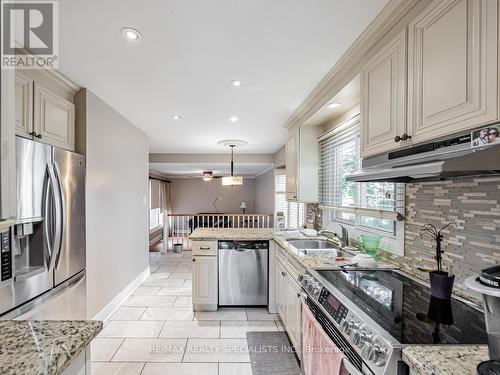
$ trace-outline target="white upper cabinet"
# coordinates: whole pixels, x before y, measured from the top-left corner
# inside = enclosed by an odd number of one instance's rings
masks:
[[[35,82],[34,89],[34,128],[38,138],[42,141],[56,146],[62,148],[70,150],[74,150],[75,142],[75,108],[74,104],[64,99],[53,94],[42,86]]]
[[[61,84],[57,78],[48,78],[43,74],[32,71],[26,73],[16,72],[15,77],[15,129],[16,135],[72,151],[75,149],[75,104],[70,100],[74,94],[65,89],[61,89]],[[38,82],[40,78],[43,83]]]
[[[364,68],[361,75],[361,143],[362,157],[370,156],[399,148],[406,145],[406,140],[394,141],[397,136],[405,138],[406,128],[406,84],[407,80],[406,71],[407,62],[406,57],[407,50],[406,45],[407,36],[404,30],[371,59]]]
[[[409,24],[408,89],[408,132],[412,137],[411,142],[416,143],[433,139],[499,120],[498,61],[498,0],[440,0],[434,2],[423,12]]]
[[[289,132],[286,145],[286,167],[287,183],[286,192],[287,200],[299,201],[301,202],[314,203],[318,202],[318,139],[319,132],[318,127],[310,126],[303,126],[295,129]]]
[[[33,81],[25,76],[16,73],[15,78],[15,128],[16,134],[25,137],[32,137],[33,133]]]

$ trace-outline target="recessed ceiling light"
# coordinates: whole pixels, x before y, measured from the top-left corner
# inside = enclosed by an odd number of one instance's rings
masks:
[[[124,38],[129,41],[137,41],[141,39],[142,35],[142,33],[138,30],[134,28],[129,27],[125,27],[121,29],[121,32]]]
[[[240,121],[239,120],[239,118],[235,116],[233,116],[229,118],[229,121],[234,122]]]
[[[175,120],[180,120],[181,118],[181,116],[179,115],[174,115],[171,117]]]
[[[334,109],[340,107],[342,104],[342,102],[338,101],[333,101],[331,102],[330,102],[325,106],[329,109]]]
[[[238,87],[242,85],[242,82],[239,80],[232,80],[231,83],[233,86]]]

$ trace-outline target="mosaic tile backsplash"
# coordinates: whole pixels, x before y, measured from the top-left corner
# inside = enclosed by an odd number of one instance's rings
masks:
[[[440,181],[411,183],[406,185],[405,257],[401,257],[387,253],[383,254],[384,258],[396,263],[403,269],[421,278],[427,278],[427,274],[417,270],[418,267],[427,268],[435,268],[435,244],[430,238],[420,238],[421,227],[428,222],[439,228],[450,222],[455,223],[443,231],[444,238],[443,243],[443,263],[446,268],[456,275],[455,288],[457,294],[476,296],[465,288],[464,283],[466,278],[489,266],[500,264],[500,177],[494,177],[466,177]],[[307,212],[309,220],[314,220],[317,228],[321,225],[321,211],[317,205],[308,205]]]

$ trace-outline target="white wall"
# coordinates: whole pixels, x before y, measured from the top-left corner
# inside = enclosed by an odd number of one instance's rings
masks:
[[[254,209],[254,180],[245,178],[242,186],[222,186],[220,179],[214,179],[207,183],[200,178],[184,179],[171,179],[171,190],[173,205],[173,213],[212,213],[216,212],[213,204],[214,197],[219,196],[223,199],[217,201],[217,208],[220,213],[241,213],[240,205],[243,200],[247,203],[247,213],[252,213]]]
[[[92,93],[86,90],[86,137],[87,167],[86,203],[87,247],[87,288],[88,316],[93,317],[118,295],[124,288],[149,267],[148,250],[148,209],[147,205],[149,168],[148,164],[149,140],[145,134]]]
[[[272,169],[254,179],[254,211],[257,213],[269,214],[273,214],[274,210],[274,169]]]

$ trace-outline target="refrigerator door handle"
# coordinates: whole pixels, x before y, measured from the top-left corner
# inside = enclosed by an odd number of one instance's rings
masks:
[[[59,230],[57,238],[59,239],[57,254],[55,254],[55,262],[54,267],[56,268],[58,267],[61,251],[64,234],[66,230],[66,214],[65,210],[66,204],[64,191],[62,186],[60,169],[57,163],[58,162],[54,162],[54,167],[55,175],[57,183],[57,188],[59,192],[60,216],[60,221]]]
[[[50,262],[49,270],[51,270],[55,267],[56,263],[56,259],[60,251],[62,239],[62,229],[63,221],[61,197],[61,193],[57,178],[55,174],[55,170],[52,166],[48,168],[50,181],[52,188],[54,199],[54,206],[53,215],[55,226],[54,240]]]
[[[53,234],[51,229],[52,219],[49,215],[49,213],[52,213],[51,204],[51,197],[53,197],[53,187],[51,182],[50,173],[50,166],[47,162],[46,170],[47,170],[46,180],[44,186],[44,193],[45,197],[44,202],[44,230],[45,234],[48,253],[46,259],[47,269],[50,269],[51,259],[53,252]]]

